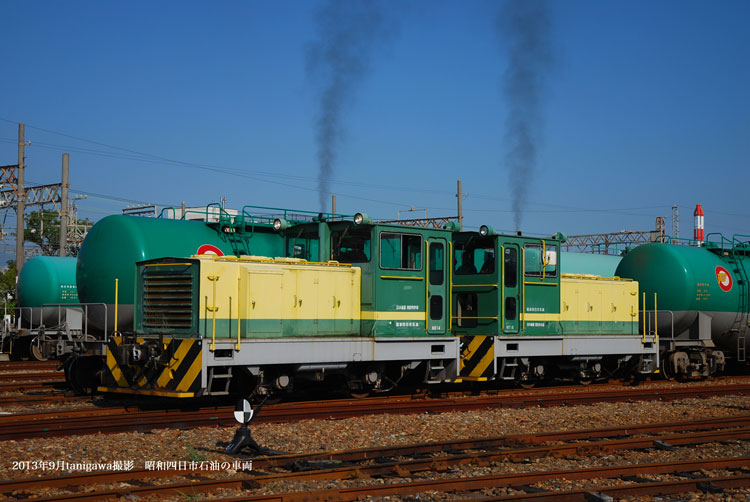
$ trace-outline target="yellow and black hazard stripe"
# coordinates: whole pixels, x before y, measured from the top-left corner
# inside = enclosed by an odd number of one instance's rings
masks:
[[[485,381],[492,377],[495,372],[494,357],[494,336],[461,336],[461,369],[458,381]]]
[[[106,364],[103,371],[102,386],[98,389],[103,392],[114,392],[175,397],[195,397],[201,389],[202,361],[202,342],[196,339],[164,339],[164,361],[168,357],[168,362],[155,362],[143,365],[128,365],[122,337],[113,337],[108,340]],[[137,340],[142,343],[142,339]]]

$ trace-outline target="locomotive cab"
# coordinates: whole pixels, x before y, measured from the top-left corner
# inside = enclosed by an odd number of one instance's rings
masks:
[[[638,333],[637,306],[637,283],[595,276],[562,274],[560,270],[560,245],[565,236],[557,234],[551,238],[537,238],[518,235],[496,235],[490,227],[482,226],[479,232],[460,232],[453,235],[451,331],[461,338],[461,362],[460,381],[509,381],[532,387],[537,381],[551,377],[573,378],[585,384],[619,370],[649,373],[656,369],[657,359],[654,338],[642,336]]]

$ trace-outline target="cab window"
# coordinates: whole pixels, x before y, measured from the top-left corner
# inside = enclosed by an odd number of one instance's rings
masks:
[[[529,277],[557,277],[557,248],[553,246],[548,246],[544,247],[540,244],[524,244],[525,275]]]
[[[308,261],[319,261],[319,238],[317,230],[311,231],[300,230],[297,234],[288,236],[287,241],[287,257],[306,259]]]
[[[491,274],[495,272],[495,256],[494,243],[492,238],[482,237],[477,238],[473,237],[465,242],[456,242],[454,249],[454,273],[458,275],[481,274]]]
[[[362,263],[370,261],[371,253],[371,242],[370,229],[353,229],[348,226],[345,230],[331,232],[331,251],[332,259],[344,263]]]
[[[422,266],[422,235],[382,232],[380,235],[380,267],[384,269],[421,270]]]

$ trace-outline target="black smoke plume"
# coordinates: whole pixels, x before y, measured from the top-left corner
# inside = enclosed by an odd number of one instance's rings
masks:
[[[550,42],[550,24],[547,1],[543,0],[507,0],[499,14],[496,25],[501,43],[501,49],[507,55],[508,66],[504,75],[502,88],[508,107],[505,138],[506,151],[505,160],[508,167],[513,196],[514,221],[516,230],[520,230],[526,194],[536,168],[537,154],[543,131],[543,117],[540,109],[547,76],[553,64],[553,57]]]
[[[373,45],[385,36],[385,26],[379,3],[374,0],[329,0],[316,12],[317,38],[307,49],[307,73],[319,95],[319,102],[315,120],[319,173],[318,190],[321,210],[325,212],[328,205],[329,185],[337,158],[337,146],[342,137],[343,127],[342,113],[354,98],[356,88],[368,73]]]

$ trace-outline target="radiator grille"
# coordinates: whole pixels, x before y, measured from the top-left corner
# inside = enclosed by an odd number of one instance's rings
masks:
[[[190,329],[193,324],[193,278],[190,272],[167,271],[153,272],[149,271],[144,277],[143,288],[143,327],[149,329],[172,330],[183,330]]]

